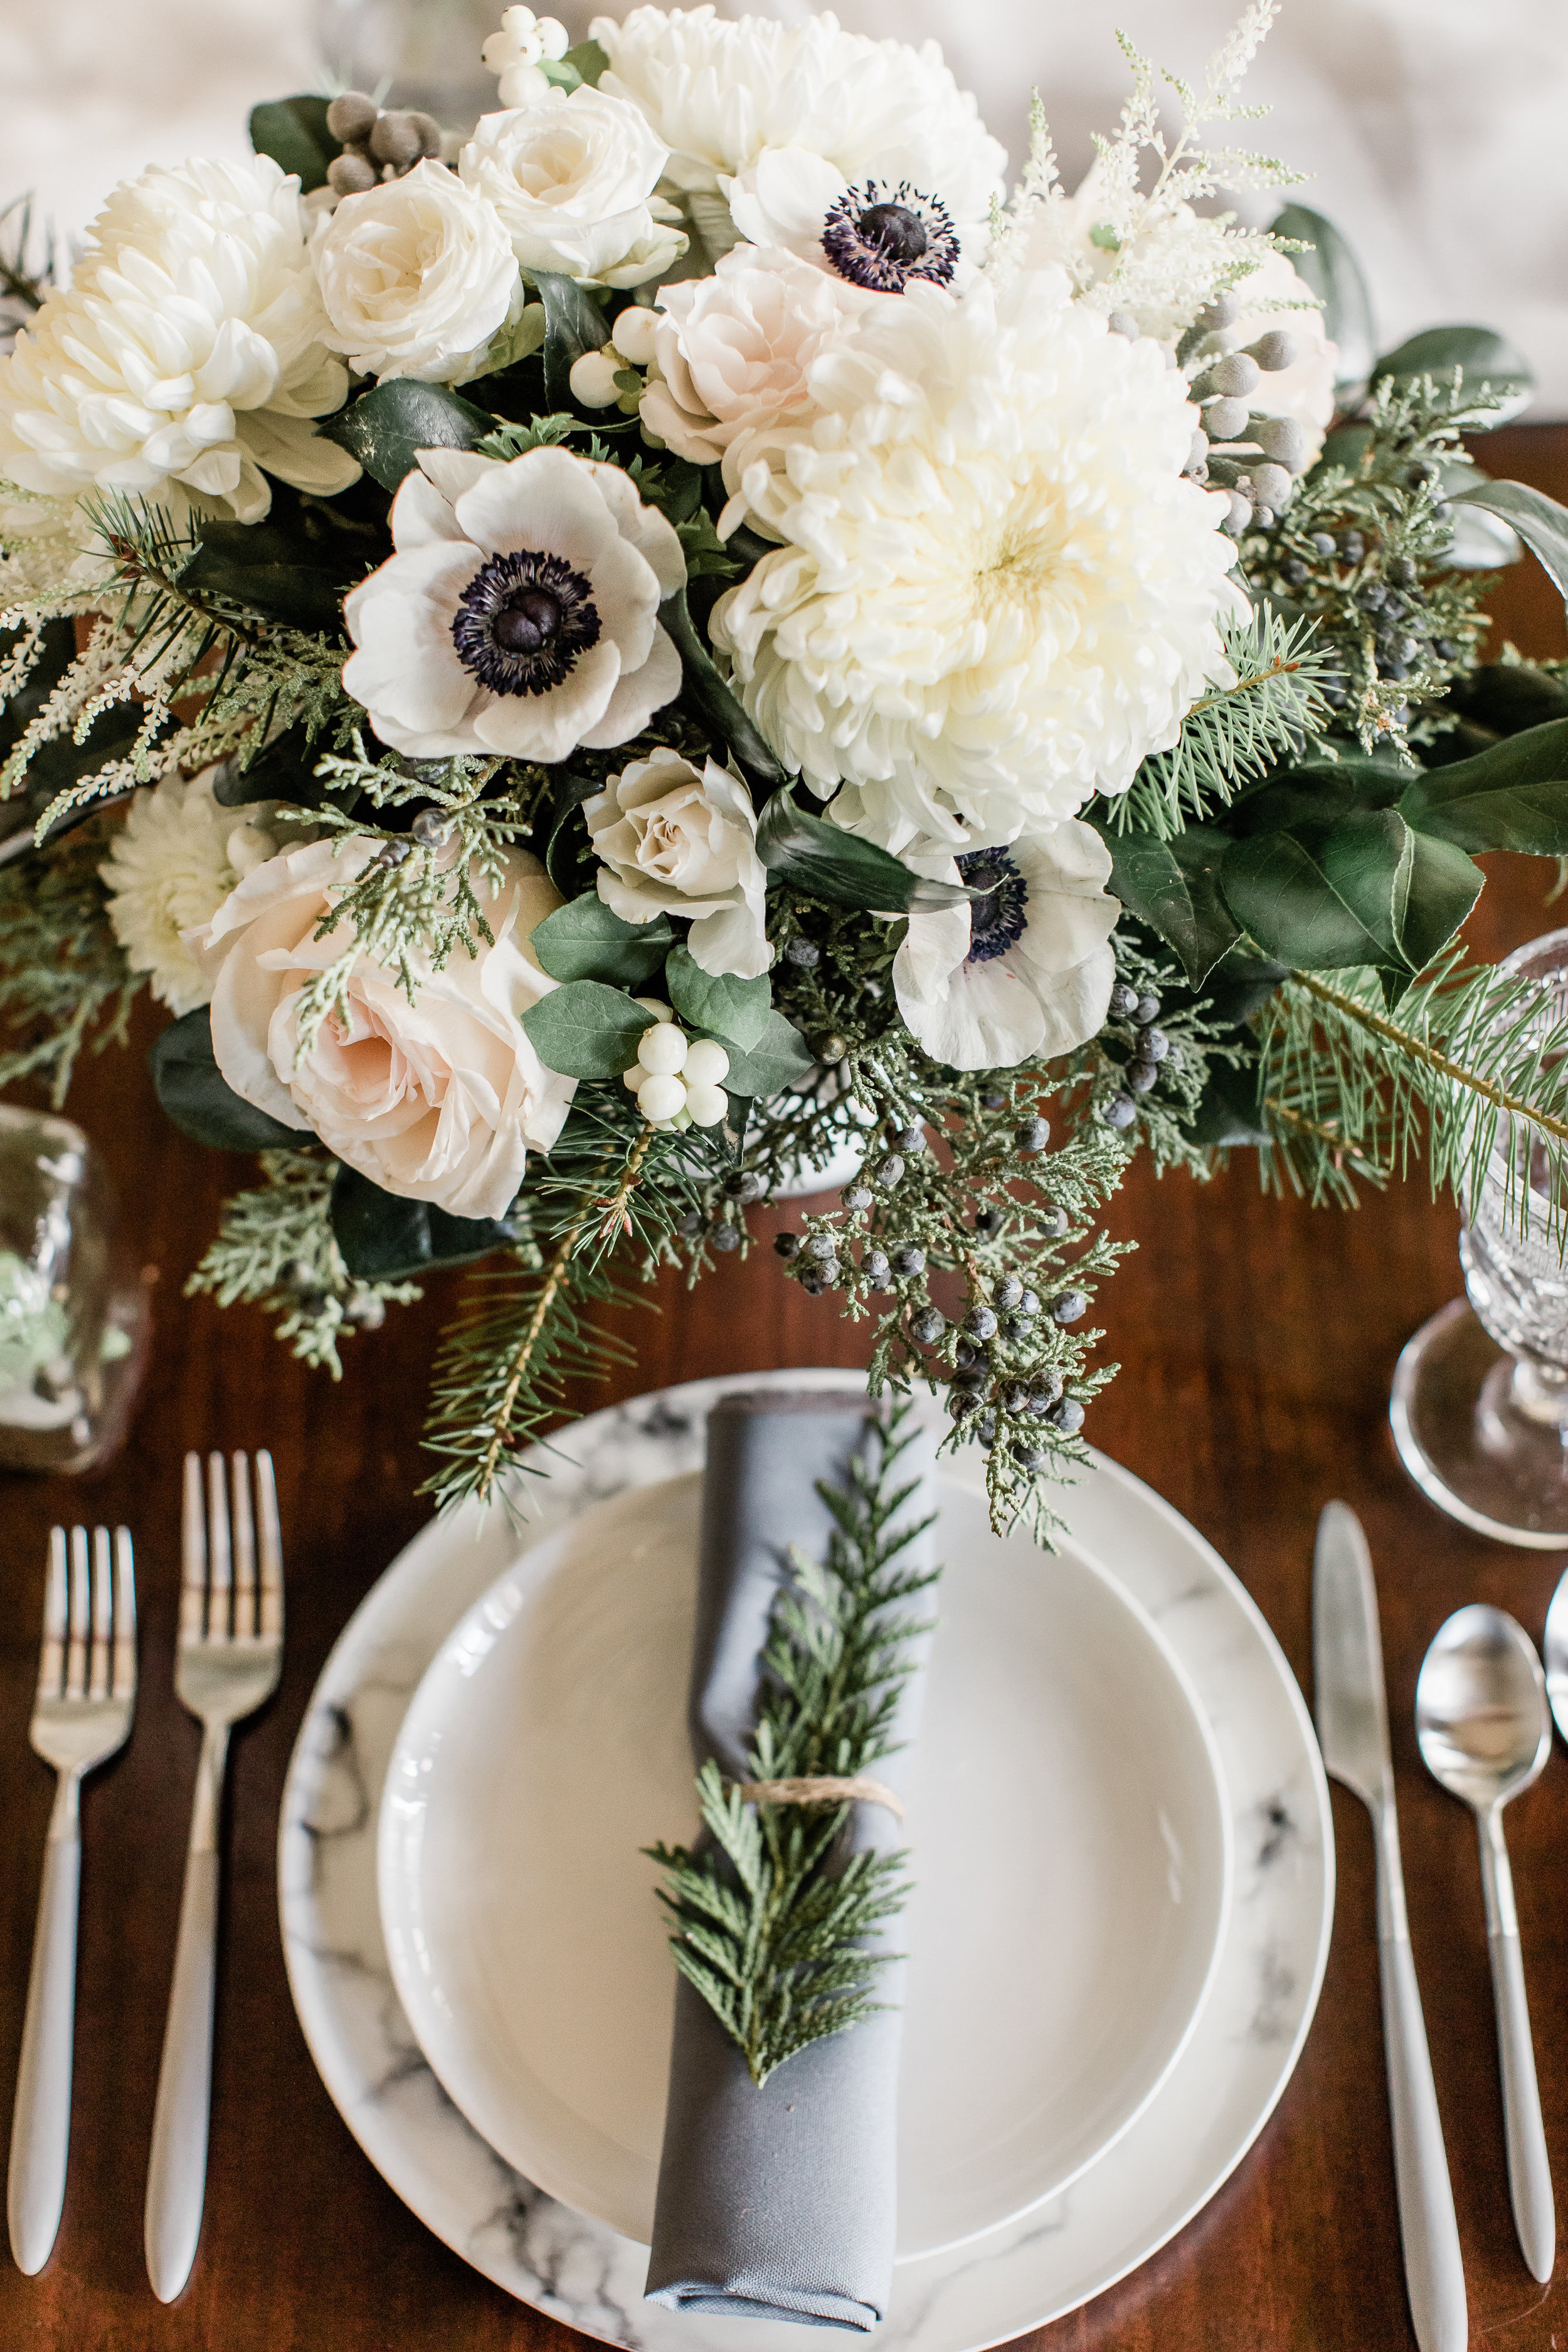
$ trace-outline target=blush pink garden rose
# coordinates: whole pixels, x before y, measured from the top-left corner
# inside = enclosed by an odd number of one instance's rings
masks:
[[[660,289],[655,366],[640,405],[641,422],[678,454],[699,465],[720,461],[742,434],[810,415],[813,405],[806,373],[816,355],[862,314],[869,298],[788,253],[741,245],[723,257],[710,278],[678,282]]]
[[[313,1131],[334,1155],[387,1192],[473,1219],[504,1216],[521,1186],[530,1149],[549,1151],[563,1127],[576,1082],[545,1069],[521,1026],[521,1013],[555,986],[528,951],[532,930],[562,902],[537,861],[521,852],[509,854],[500,888],[489,889],[476,868],[469,877],[494,940],[470,958],[459,948],[438,973],[425,956],[411,956],[413,1003],[395,973],[362,954],[348,978],[346,1006],[329,1015],[308,1048],[299,1045],[300,997],[309,980],[353,943],[346,921],[317,938],[318,925],[381,848],[377,841],[357,837],[338,847],[325,839],[270,859],[249,874],[187,942],[213,980],[212,1035],[218,1067],[233,1090],[291,1128]]]

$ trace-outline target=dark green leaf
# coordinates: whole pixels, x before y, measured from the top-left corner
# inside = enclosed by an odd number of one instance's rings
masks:
[[[1247,1147],[1269,1142],[1272,1138],[1258,1102],[1258,1073],[1255,1067],[1237,1068],[1230,1064],[1212,1063],[1204,1092],[1193,1118],[1183,1122],[1194,1143],[1217,1149]]]
[[[730,1054],[730,1069],[722,1084],[731,1094],[749,1098],[766,1097],[799,1085],[818,1067],[800,1032],[777,1011],[771,1013],[761,1041],[745,1054]]]
[[[327,129],[328,99],[310,93],[258,104],[250,112],[248,127],[253,151],[271,157],[285,172],[298,174],[303,194],[326,185],[329,163],[341,152],[341,144]]]
[[[975,888],[921,877],[879,845],[847,833],[801,808],[786,789],[775,793],[766,803],[759,821],[756,847],[763,863],[782,883],[805,896],[861,910],[881,912],[928,911],[975,898],[984,894]]]
[[[1383,809],[1395,804],[1414,772],[1411,763],[1393,751],[1369,754],[1348,751],[1336,760],[1306,760],[1276,771],[1263,783],[1242,795],[1226,814],[1224,829],[1234,834],[1271,833],[1331,822],[1356,808]]]
[[[1377,361],[1371,375],[1373,387],[1385,381],[1403,383],[1426,374],[1440,380],[1462,369],[1466,388],[1475,390],[1485,381],[1505,402],[1500,415],[1489,421],[1500,423],[1527,404],[1535,386],[1531,365],[1519,351],[1493,330],[1474,325],[1454,324],[1428,330],[1415,335]]]
[[[1305,205],[1290,205],[1270,225],[1273,235],[1300,240],[1308,249],[1290,256],[1294,268],[1321,305],[1327,334],[1338,347],[1336,381],[1343,388],[1364,385],[1373,369],[1375,343],[1370,291],[1352,250],[1340,232],[1324,216]]]
[[[599,350],[608,341],[610,330],[604,311],[573,278],[550,272],[531,272],[545,310],[544,374],[547,398],[552,410],[578,415],[586,414],[570,393],[570,373],[574,362],[587,352]]]
[[[342,583],[331,571],[302,562],[300,546],[289,534],[266,522],[252,525],[203,520],[199,545],[180,573],[180,586],[219,594],[304,632],[342,632]]]
[[[1454,505],[1476,507],[1502,518],[1538,558],[1561,595],[1568,602],[1568,509],[1542,493],[1515,481],[1488,481],[1461,492],[1449,502]]]
[[[760,789],[771,791],[786,783],[784,770],[719,671],[698,632],[688,607],[684,587],[660,604],[659,619],[681,655],[685,692],[724,749],[731,754],[756,797]]]
[[[149,1058],[159,1103],[175,1126],[194,1139],[209,1147],[242,1151],[298,1145],[308,1139],[308,1131],[286,1125],[232,1091],[217,1067],[212,1043],[209,1008],[203,1007],[173,1023],[154,1042]]]
[[[1229,950],[1211,971],[1198,999],[1208,1016],[1222,1024],[1240,1027],[1260,1010],[1289,975],[1287,966],[1256,955],[1239,945]]]
[[[342,1166],[331,1188],[331,1216],[334,1236],[351,1276],[363,1282],[405,1281],[439,1267],[470,1263],[515,1239],[515,1229],[508,1220],[470,1219],[453,1215],[428,1203],[390,1195],[357,1171]]]
[[[1100,828],[1113,862],[1110,892],[1176,950],[1194,986],[1201,982],[1238,938],[1238,929],[1223,900],[1218,880],[1219,867],[1230,845],[1226,835],[1197,825],[1169,841],[1140,827],[1118,833]]]
[[[384,490],[395,491],[416,464],[419,450],[441,447],[472,449],[496,427],[496,419],[445,386],[399,378],[378,384],[321,426],[323,435],[349,451]]]
[[[771,1012],[771,987],[766,974],[751,979],[709,974],[696,961],[683,942],[671,950],[666,967],[666,987],[671,1005],[688,1026],[708,1033],[744,1054],[759,1045],[766,1032]]]
[[[589,979],[563,984],[525,1011],[521,1016],[523,1027],[547,1068],[581,1080],[618,1077],[636,1061],[637,1047],[650,1023],[650,1015],[625,992]]]
[[[216,772],[213,787],[215,800],[222,806],[237,808],[268,800],[285,801],[300,807],[318,810],[329,803],[347,811],[356,805],[361,795],[356,790],[329,792],[326,782],[313,773],[324,746],[311,743],[302,724],[289,729],[268,744],[243,768],[235,761],[226,761]]]
[[[643,925],[630,924],[616,914],[594,890],[577,897],[548,917],[531,934],[531,948],[544,971],[563,983],[586,978],[641,988],[658,971],[676,937],[667,918],[660,914]]]
[[[604,789],[596,781],[563,772],[560,774],[552,803],[552,815],[544,861],[549,879],[568,901],[596,887],[597,866],[582,812],[582,803]]]
[[[1452,940],[1479,895],[1485,877],[1464,852],[1448,842],[1413,832],[1409,836],[1412,854],[1404,908],[1398,927],[1399,944],[1413,972],[1426,969]]]
[[[1410,833],[1392,811],[1357,811],[1327,827],[1258,835],[1233,843],[1225,861],[1222,885],[1232,912],[1265,952],[1292,966],[1327,970],[1403,961],[1395,926],[1402,918],[1412,856]]]
[[[583,83],[596,88],[601,75],[608,68],[608,58],[597,42],[590,38],[567,50],[563,61],[574,68]]]
[[[1397,804],[1402,816],[1419,833],[1473,853],[1501,849],[1546,856],[1568,855],[1568,719],[1557,719],[1507,738],[1472,758],[1420,774],[1406,789]]]
[[[1468,677],[1456,681],[1450,691],[1450,701],[1479,727],[1498,737],[1512,736],[1552,719],[1568,717],[1568,685],[1529,662],[1512,661],[1486,664]],[[1431,760],[1437,746],[1426,746],[1422,756]]]

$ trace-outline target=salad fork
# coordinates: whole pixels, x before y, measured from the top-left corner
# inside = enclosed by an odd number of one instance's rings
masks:
[[[169,2303],[183,2290],[194,2263],[205,2200],[213,2032],[221,1806],[229,1728],[260,1706],[275,1688],[280,1668],[283,1626],[282,1559],[271,1459],[259,1450],[254,1463],[255,1507],[247,1456],[235,1453],[226,1486],[225,1458],[216,1451],[208,1458],[205,1496],[200,1456],[188,1453],[184,1461],[182,1604],[176,1662],[176,1694],[204,1726],[173,1978],[156,2099],[144,2218],[144,2246],[149,2276],[159,2300]]]
[[[27,2275],[41,2270],[56,2240],[63,2206],[68,2149],[80,1851],[79,1800],[82,1777],[121,1748],[131,1727],[137,1683],[132,1545],[127,1529],[94,1528],[89,1549],[87,1530],[77,1525],[68,1538],[59,1526],[51,1530],[38,1685],[29,1733],[32,1748],[59,1776],[46,1848],[15,2104],[8,2174],[8,2229],[14,2259]]]

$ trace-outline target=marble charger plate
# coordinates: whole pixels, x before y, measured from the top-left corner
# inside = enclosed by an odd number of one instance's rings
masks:
[[[436,2233],[492,2280],[531,2305],[604,2341],[669,2352],[819,2352],[821,2336],[788,2325],[676,2315],[641,2301],[646,2248],[556,2200],[507,2165],[452,2105],[425,2059],[393,1987],[376,1899],[376,1818],[388,1764],[412,1695],[455,1625],[510,1563],[596,1503],[700,1469],[707,1410],[734,1386],[843,1386],[842,1370],[795,1371],[688,1383],[588,1417],[539,1459],[549,1478],[529,1484],[531,1517],[521,1537],[501,1513],[462,1512],[425,1528],[368,1594],[330,1655],[301,1728],[286,1788],[279,1841],[281,1924],[293,1995],[314,2060],[348,2125],[383,2176]],[[1246,1591],[1194,1529],[1141,1483],[1099,1456],[1062,1503],[1078,1546],[1106,1565],[1159,1626],[1197,1694],[1219,1754],[1235,1835],[1235,1885],[1210,1993],[1185,2048],[1132,2126],[1063,2193],[960,2247],[900,2263],[882,2339],[917,2352],[976,2352],[1070,2311],[1144,2262],[1203,2207],[1253,2144],[1293,2070],[1319,1996],[1332,1909],[1332,1843],[1326,1785],[1306,1708],[1280,1650]]]
[[[1026,1532],[995,1538],[984,1497],[939,1469],[932,1493],[943,1579],[903,1822],[915,1882],[898,1939],[910,1955],[899,2091],[899,2255],[907,2260],[960,2245],[1065,2189],[1136,2121],[1194,2032],[1216,1965],[1228,1910],[1233,1838],[1219,1761],[1196,1692],[1152,1619],[1069,1538],[1047,1563]],[[695,1616],[703,1477],[695,1471],[596,1504],[509,1566],[442,1643],[409,1707],[384,1781],[378,1846],[381,1913],[395,1993],[437,2076],[490,2147],[552,2195],[646,2244],[652,2235],[677,1988],[648,1843],[688,1842],[697,1821],[686,1706]]]

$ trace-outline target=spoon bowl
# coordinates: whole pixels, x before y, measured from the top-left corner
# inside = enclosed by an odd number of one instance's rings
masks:
[[[1568,1741],[1568,1572],[1564,1573],[1555,1589],[1547,1614],[1543,1641],[1547,1692],[1552,1713],[1564,1739]]]
[[[1418,1743],[1428,1769],[1443,1787],[1479,1811],[1507,1801],[1535,1780],[1550,1753],[1552,1728],[1545,1676],[1530,1638],[1511,1616],[1490,1606],[1473,1604],[1453,1613],[1436,1634],[1419,1673],[1415,1711]],[[1568,1673],[1568,1610],[1564,1605],[1564,1668]]]

